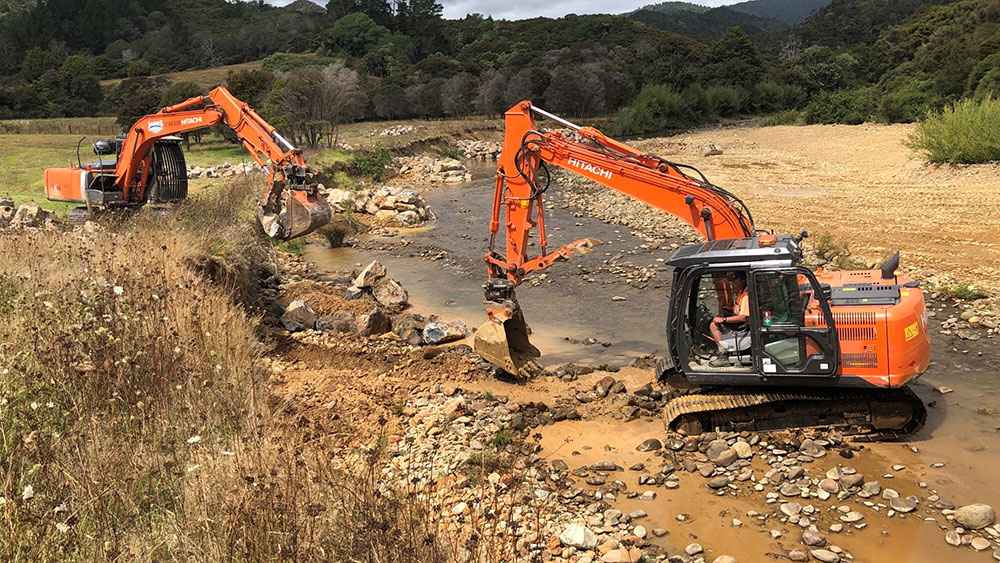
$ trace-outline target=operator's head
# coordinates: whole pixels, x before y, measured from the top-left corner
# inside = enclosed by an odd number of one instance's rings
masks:
[[[726,278],[732,285],[737,291],[742,291],[747,285],[745,272],[737,271],[726,272]]]

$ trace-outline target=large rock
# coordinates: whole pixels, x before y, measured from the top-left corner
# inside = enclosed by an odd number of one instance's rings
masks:
[[[563,546],[589,550],[595,548],[597,544],[597,538],[595,533],[585,526],[579,525],[570,525],[560,534],[559,539]]]
[[[408,227],[416,225],[421,222],[421,217],[417,211],[411,210],[406,210],[399,213],[395,216],[395,220],[400,224]]]
[[[413,345],[417,345],[421,344],[423,340],[422,333],[425,322],[423,316],[416,314],[402,314],[393,317],[391,323],[393,332],[400,338]]]
[[[602,556],[600,561],[603,563],[637,563],[642,560],[643,556],[642,551],[638,548],[620,547],[622,548],[613,549],[609,551]]]
[[[959,507],[955,512],[954,517],[957,522],[967,529],[979,530],[993,524],[996,518],[994,510],[990,505],[979,503]]]
[[[333,316],[322,317],[316,321],[316,328],[323,331],[339,333],[357,333],[357,327],[354,315],[348,312],[343,312]]]
[[[359,316],[356,321],[358,333],[363,336],[370,337],[378,336],[391,331],[391,320],[380,307],[376,307],[367,314]]]
[[[381,279],[386,275],[386,269],[382,264],[377,261],[373,261],[362,270],[354,281],[353,286],[359,288],[371,288]]]
[[[41,208],[36,202],[27,202],[18,208],[10,221],[10,225],[16,227],[41,227],[48,221],[54,221],[56,216],[51,212]]]
[[[467,336],[468,330],[464,322],[460,320],[454,320],[450,321],[438,321],[427,323],[424,328],[423,333],[423,338],[426,343],[433,344],[443,343],[462,339]]]
[[[290,303],[280,318],[281,325],[287,330],[294,332],[314,328],[319,317],[312,308],[303,300],[295,300]]]
[[[375,283],[372,291],[375,298],[378,303],[390,310],[397,311],[404,309],[408,303],[408,294],[404,287],[395,280],[389,277],[385,277]]]

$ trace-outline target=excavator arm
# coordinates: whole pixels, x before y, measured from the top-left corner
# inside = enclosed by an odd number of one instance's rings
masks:
[[[157,141],[166,137],[222,124],[232,129],[253,159],[268,171],[268,185],[259,202],[257,215],[268,236],[285,240],[305,235],[327,223],[331,213],[329,205],[318,192],[316,185],[309,182],[313,172],[303,158],[301,150],[296,148],[245,103],[237,99],[225,87],[219,87],[202,96],[196,96],[141,118],[134,123],[125,137],[114,170],[114,183],[121,192],[121,201],[127,204],[140,204],[146,200],[153,163],[153,148]],[[63,192],[62,186],[56,185],[55,179],[66,177],[58,171],[46,171],[46,188],[50,199],[73,200],[72,196],[52,198],[53,192]],[[85,202],[87,186],[79,186],[80,198]],[[50,175],[54,180],[50,186]]]
[[[513,290],[528,273],[547,268],[557,261],[571,257],[574,252],[588,252],[593,239],[581,239],[549,251],[544,220],[544,197],[550,180],[546,164],[555,165],[588,178],[682,219],[709,240],[752,237],[756,232],[750,212],[737,197],[710,182],[694,168],[648,154],[608,137],[596,129],[578,126],[533,106],[525,100],[505,113],[505,141],[499,158],[490,228],[490,248],[485,257],[489,278],[484,287],[488,320],[476,334],[476,349],[487,361],[511,373],[530,371],[540,353],[528,340],[527,329]],[[535,124],[534,115],[546,117],[576,132],[585,142],[574,141],[559,131],[542,131]],[[505,236],[505,254],[497,252],[495,240],[502,224]],[[537,226],[538,256],[528,256],[529,242]]]

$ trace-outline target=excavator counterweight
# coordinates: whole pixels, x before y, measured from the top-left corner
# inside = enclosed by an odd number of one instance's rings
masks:
[[[78,148],[76,165],[63,169],[48,169],[45,173],[46,197],[51,200],[86,204],[88,216],[94,206],[112,208],[141,206],[150,203],[177,201],[186,197],[187,187],[185,166],[176,135],[221,124],[232,129],[254,161],[268,171],[268,184],[258,204],[257,216],[268,236],[282,241],[306,235],[328,223],[331,216],[330,206],[311,180],[313,173],[299,150],[284,138],[249,106],[236,98],[225,87],[219,87],[202,96],[196,96],[138,119],[126,134],[116,139],[98,141],[92,144],[99,161],[86,164],[80,161]]]

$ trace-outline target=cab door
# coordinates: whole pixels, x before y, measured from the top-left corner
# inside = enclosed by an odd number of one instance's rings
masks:
[[[755,270],[751,272],[752,322],[756,329],[754,333],[755,367],[760,375],[833,376],[838,372],[839,344],[833,318],[828,301],[812,272],[802,267]]]

